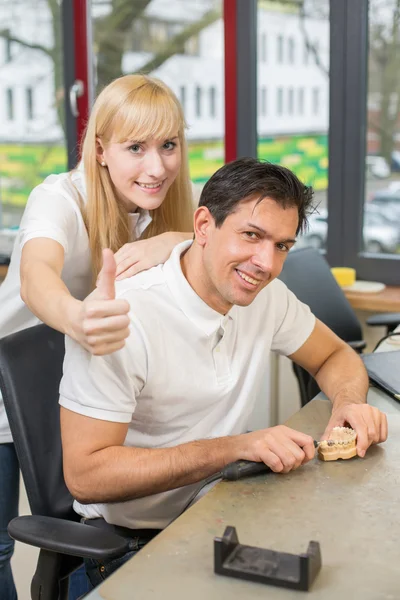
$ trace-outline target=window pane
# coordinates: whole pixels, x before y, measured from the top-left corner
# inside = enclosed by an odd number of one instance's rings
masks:
[[[224,72],[222,0],[148,0],[127,0],[123,20],[119,19],[120,3],[105,2],[101,0],[91,0],[93,39],[93,60],[96,70],[97,91],[115,78],[128,73],[143,72],[158,77],[171,87],[181,101],[188,124],[187,136],[189,148],[189,159],[191,178],[195,185],[196,195],[207,180],[223,163],[224,153],[223,139],[224,135]]]
[[[297,247],[309,245],[322,249],[326,247],[328,223],[327,218],[329,91],[329,0],[309,1],[300,4],[258,0],[258,29],[259,43],[262,38],[276,40],[276,60],[265,65],[260,57],[258,61],[258,81],[261,104],[258,111],[258,157],[291,168],[304,183],[314,186],[315,194],[315,203],[319,205],[319,213],[310,218],[310,231],[298,240]],[[268,86],[270,109],[264,112],[262,90]]]
[[[59,173],[67,170],[67,157],[64,132],[64,100],[60,19],[60,3],[46,0],[21,0],[7,1],[1,0],[0,5],[0,217],[0,261],[10,255],[18,226],[28,197],[32,189],[51,173]]]
[[[365,193],[364,217],[362,241],[364,252],[379,254],[400,254],[400,221],[400,90],[399,85],[400,77],[399,44],[400,4],[394,0],[387,0],[384,4],[379,0],[369,0],[369,50],[367,115],[368,115]]]

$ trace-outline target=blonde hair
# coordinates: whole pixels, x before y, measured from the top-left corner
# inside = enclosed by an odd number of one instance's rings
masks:
[[[161,81],[145,75],[128,75],[112,81],[99,95],[94,105],[87,125],[82,147],[82,156],[84,167],[87,192],[87,204],[81,207],[89,238],[92,261],[93,275],[95,279],[102,266],[102,249],[109,248],[115,252],[127,242],[132,241],[127,212],[117,200],[116,191],[107,169],[98,164],[96,152],[96,141],[98,137],[105,147],[112,142],[123,143],[129,140],[146,139],[152,137],[164,139],[175,136],[177,131],[181,149],[181,165],[177,177],[171,185],[161,206],[150,212],[152,221],[142,235],[141,239],[149,238],[168,231],[193,231],[193,215],[192,190],[189,175],[187,146],[184,134],[186,125],[182,109],[174,93]]]

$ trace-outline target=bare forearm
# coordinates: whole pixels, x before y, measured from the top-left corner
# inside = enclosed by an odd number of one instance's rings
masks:
[[[225,465],[238,459],[240,454],[237,441],[238,436],[191,442],[167,449],[147,449],[113,446],[94,452],[84,463],[84,467],[80,469],[79,475],[75,472],[73,478],[68,477],[68,470],[65,469],[66,480],[72,494],[83,503],[124,501],[154,494],[198,482],[220,471]]]
[[[51,327],[65,333],[69,333],[70,314],[74,311],[79,310],[80,301],[72,297],[61,278],[51,267],[44,263],[37,262],[33,262],[26,267],[26,272],[22,278],[21,289],[21,297],[32,312],[42,321]]]
[[[333,354],[324,364],[315,376],[317,383],[322,390],[331,400],[335,408],[344,403],[365,403],[368,390],[368,376],[364,366],[359,356],[349,347],[344,347]]]

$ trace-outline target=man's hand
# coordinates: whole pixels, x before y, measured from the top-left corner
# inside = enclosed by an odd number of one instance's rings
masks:
[[[239,452],[241,459],[259,462],[263,462],[275,472],[279,472],[286,473],[297,468],[311,460],[315,455],[315,449],[312,437],[282,425],[237,436],[237,443],[241,445]]]
[[[130,309],[129,303],[125,300],[115,300],[115,287],[116,265],[115,259],[111,250],[107,249],[103,251],[103,265],[97,280],[96,289],[82,302],[75,306],[74,311],[70,318],[70,327],[68,334],[93,355],[103,355],[110,354],[122,348],[125,344],[125,340],[129,334],[129,320],[128,313]]]
[[[327,439],[333,427],[340,426],[349,426],[357,432],[357,455],[364,458],[366,452],[370,445],[384,442],[387,438],[388,433],[387,416],[376,408],[364,403],[342,403],[337,408],[333,407],[332,415],[321,439]]]

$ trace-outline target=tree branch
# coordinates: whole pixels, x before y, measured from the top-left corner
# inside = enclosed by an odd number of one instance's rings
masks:
[[[172,40],[168,41],[163,50],[157,54],[138,70],[142,73],[149,73],[155,70],[173,55],[183,53],[185,44],[190,38],[198,34],[203,29],[219,19],[221,16],[220,12],[216,10],[211,10],[204,15],[199,21],[191,24],[175,36]]]
[[[52,51],[44,46],[39,44],[35,44],[27,42],[11,35],[8,30],[0,30],[0,37],[1,37],[10,41],[18,44],[23,47],[28,48],[34,50],[38,50],[44,53],[53,59]]]
[[[305,26],[305,19],[306,15],[304,5],[304,1],[299,7],[300,29],[304,38],[305,42],[307,48],[313,56],[316,64],[323,74],[329,77],[329,70],[322,63],[319,56],[318,51],[316,47],[312,42],[309,37],[308,33]]]

